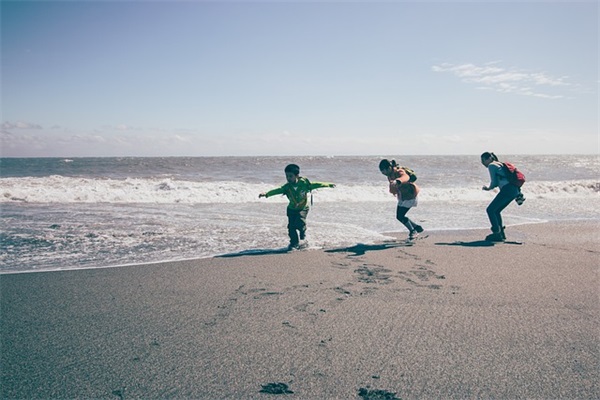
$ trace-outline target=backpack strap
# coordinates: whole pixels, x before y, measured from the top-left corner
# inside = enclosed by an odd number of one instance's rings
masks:
[[[310,196],[310,204],[312,207],[313,203],[313,196],[312,191],[311,184],[308,178],[302,177],[302,179],[304,179],[308,185]]]

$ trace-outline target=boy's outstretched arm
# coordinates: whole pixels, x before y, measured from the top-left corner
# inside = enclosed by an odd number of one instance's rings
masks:
[[[285,184],[284,186],[265,192],[259,194],[259,198],[264,197],[268,198],[268,197],[279,194],[284,194],[285,190],[284,192]]]
[[[335,188],[337,184],[325,182],[311,182],[310,187],[311,191],[312,189],[325,188]]]

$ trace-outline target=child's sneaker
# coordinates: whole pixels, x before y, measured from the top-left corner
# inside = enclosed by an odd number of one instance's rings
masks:
[[[523,204],[523,203],[526,199],[522,193],[519,193],[519,194],[515,199],[516,202],[519,206]]]
[[[299,249],[300,247],[299,243],[294,243],[296,244],[290,243],[287,248],[288,251],[293,251]]]
[[[408,240],[411,241],[416,239],[419,235],[420,234],[416,231],[418,230],[414,230],[409,233],[409,237]]]
[[[421,227],[423,226],[417,225],[415,226],[415,230],[417,233],[421,233],[425,230]]]

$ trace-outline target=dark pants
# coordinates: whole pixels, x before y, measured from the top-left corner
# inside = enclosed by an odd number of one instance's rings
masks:
[[[418,228],[416,227],[421,228],[420,226],[405,216],[410,209],[410,208],[398,206],[397,208],[396,217],[403,225],[407,227],[410,233],[414,231]]]
[[[486,210],[488,216],[491,224],[491,229],[493,233],[499,233],[502,229],[503,225],[501,213],[518,195],[520,192],[519,188],[511,184],[506,184],[500,191],[488,206]]]
[[[306,220],[309,209],[300,210],[300,211],[287,208],[288,226],[288,231],[291,245],[297,245],[299,242],[299,240],[304,240],[306,231]]]

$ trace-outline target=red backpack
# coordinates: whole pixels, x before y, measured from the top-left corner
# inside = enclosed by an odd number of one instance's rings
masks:
[[[508,181],[515,186],[520,187],[525,183],[525,175],[519,170],[518,170],[516,166],[508,162],[503,162],[502,164],[504,173]]]

